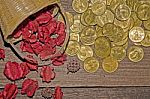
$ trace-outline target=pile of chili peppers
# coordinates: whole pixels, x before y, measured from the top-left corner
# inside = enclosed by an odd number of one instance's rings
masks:
[[[55,54],[57,51],[57,47],[61,47],[63,44],[65,40],[66,34],[66,28],[64,23],[57,20],[52,16],[52,11],[50,10],[43,10],[31,16],[15,30],[13,34],[13,38],[17,39],[21,37],[22,38],[20,46],[20,50],[23,52],[27,52],[28,53],[27,57],[31,59],[32,60],[25,61],[21,63],[13,62],[9,61],[5,64],[4,73],[4,74],[9,80],[14,81],[21,79],[25,79],[22,84],[21,94],[27,94],[28,97],[32,97],[38,88],[39,88],[38,82],[39,81],[27,78],[26,77],[28,73],[29,75],[30,71],[38,71],[38,64],[37,60],[31,55],[35,55],[39,57],[42,61],[45,60],[51,60],[53,65],[55,66],[59,66],[63,65],[66,60],[66,55],[62,53],[58,53],[58,54],[52,57],[51,56]],[[18,93],[18,89],[16,84],[14,83],[10,83],[5,85],[4,89],[0,94],[0,99],[14,99]],[[40,75],[43,81],[47,83],[51,82],[55,77],[54,67],[50,66],[42,66],[41,70],[40,71]],[[56,87],[54,95],[54,99],[62,99],[63,94],[60,88],[61,87]],[[4,59],[5,57],[5,53],[3,49],[0,49],[0,59]]]

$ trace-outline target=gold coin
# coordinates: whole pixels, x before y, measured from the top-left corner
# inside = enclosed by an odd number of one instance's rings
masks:
[[[95,46],[94,50],[96,55],[101,58],[104,58],[110,55],[111,48],[110,47],[110,40],[104,36],[102,36],[98,37],[95,41],[94,48]]]
[[[113,0],[106,0],[106,4],[109,5],[110,5]]]
[[[89,46],[87,46],[81,45],[79,52],[77,54],[78,58],[82,61],[84,61],[86,58],[94,56],[93,55],[93,51],[91,47]]]
[[[110,55],[115,58],[119,61],[122,61],[126,56],[126,50],[121,46],[114,46],[116,47],[112,47],[111,50],[111,54]]]
[[[97,3],[95,2],[101,3],[102,2],[106,3],[106,0],[90,0],[92,4]]]
[[[96,38],[97,38],[95,30],[91,27],[85,27],[80,34],[80,40],[82,44],[87,45],[93,45]]]
[[[69,26],[73,25],[74,18],[72,14],[69,12],[65,12],[67,18],[69,23]]]
[[[74,20],[73,24],[70,28],[71,31],[74,32],[78,33],[82,31],[83,27],[83,26],[80,21],[80,15],[78,14],[74,16]]]
[[[116,33],[117,29],[117,26],[115,24],[111,23],[108,23],[104,25],[103,28],[103,32],[104,36],[108,36],[107,37],[111,36]]]
[[[76,55],[80,48],[80,44],[76,41],[69,41],[66,51],[65,50],[66,54],[68,54],[70,56],[75,56]]]
[[[121,21],[115,18],[114,20],[114,24],[118,26],[119,26],[124,29],[127,28],[129,29],[131,22],[131,18],[128,19],[124,21]]]
[[[119,20],[125,20],[129,19],[130,15],[131,15],[131,11],[129,7],[127,5],[123,4],[121,5],[119,5],[116,9],[116,18]]]
[[[96,58],[92,57],[88,57],[90,58],[85,59],[84,64],[84,70],[89,73],[93,73],[97,71],[99,68],[99,62]]]
[[[93,3],[91,8],[92,12],[96,15],[100,15],[104,14],[104,13],[106,10],[106,4],[103,2],[96,2],[94,3]]]
[[[150,31],[147,31],[146,29],[145,33],[145,37],[143,41],[141,42],[142,46],[149,47],[150,47]]]
[[[134,42],[134,45],[136,45],[140,46],[141,44],[141,42]]]
[[[103,70],[108,73],[112,73],[116,71],[118,67],[118,61],[114,58],[110,56],[108,58],[107,56],[104,60],[103,58],[102,64]]]
[[[144,24],[145,29],[150,30],[150,19],[146,21],[143,21],[143,26]]]
[[[132,42],[140,42],[144,39],[145,35],[143,28],[139,27],[133,27],[129,32],[129,37]]]
[[[127,37],[121,41],[117,42],[114,43],[113,41],[113,43],[116,45],[121,46],[125,44],[128,40],[128,37]]]
[[[86,11],[88,7],[88,0],[73,0],[72,5],[73,9],[78,13],[82,13]]]
[[[77,33],[70,33],[70,39],[68,40],[77,41],[79,42],[79,34]]]
[[[96,24],[95,17],[95,16],[91,9],[89,9],[83,13],[86,15],[84,15],[84,19],[86,23],[86,24],[91,25],[95,25]]]
[[[96,21],[97,25],[100,25],[98,26],[103,27],[105,23],[106,24],[109,23],[113,23],[114,19],[114,15],[110,10],[106,10],[104,14],[100,16],[96,16]]]
[[[145,3],[141,5],[140,5],[137,10],[137,14],[139,19],[142,20],[146,20],[150,19],[150,5]]]
[[[144,56],[144,52],[142,48],[137,46],[131,46],[128,50],[128,57],[131,61],[136,62],[138,62],[142,60]]]

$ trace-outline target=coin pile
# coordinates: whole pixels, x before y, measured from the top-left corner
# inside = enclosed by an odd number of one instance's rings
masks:
[[[96,72],[99,68],[101,64],[103,69],[106,72],[111,73],[117,70],[119,62],[123,60],[126,56],[133,62],[137,62],[141,61],[144,55],[144,52],[141,46],[148,47],[150,46],[150,1],[146,0],[92,0],[73,0],[72,3],[72,7],[76,13],[76,15],[72,15],[71,13],[67,12],[66,13],[69,22],[70,28],[70,39],[67,47],[66,52],[69,56],[77,56],[79,60],[83,61],[84,68],[87,72],[91,73]],[[128,46],[129,41],[133,42],[133,46]]]

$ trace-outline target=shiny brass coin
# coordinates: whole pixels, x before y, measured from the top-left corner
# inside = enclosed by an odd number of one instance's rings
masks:
[[[74,16],[74,20],[73,24],[70,28],[71,31],[74,32],[78,33],[82,31],[83,27],[83,26],[80,21],[80,15],[78,14]]]
[[[145,35],[143,28],[139,27],[133,27],[129,32],[129,37],[132,42],[140,42],[144,39]]]
[[[88,57],[90,58],[85,59],[84,64],[84,70],[89,73],[93,73],[97,71],[99,68],[99,62],[96,58],[92,57]]]
[[[105,23],[106,24],[109,23],[113,23],[114,19],[114,15],[110,10],[106,10],[103,15],[99,16],[96,16],[96,21],[97,25],[100,25],[98,26],[103,27]]]
[[[79,42],[79,34],[77,33],[70,33],[70,39],[68,40],[77,41]]]
[[[137,15],[140,20],[146,20],[150,19],[150,5],[145,3],[145,4],[140,5],[137,10]]]
[[[86,23],[86,24],[91,25],[95,25],[96,24],[95,17],[95,16],[91,9],[89,9],[83,13],[85,14],[84,19]]]
[[[150,31],[147,31],[146,29],[145,33],[145,37],[143,41],[141,42],[142,46],[149,47],[150,47]]]
[[[86,11],[88,7],[88,0],[73,0],[72,5],[73,9],[78,13],[82,13]]]
[[[97,38],[95,30],[91,27],[85,27],[80,34],[80,40],[82,44],[87,45],[93,45],[96,38]]]
[[[98,37],[95,41],[94,48],[95,46],[94,50],[96,55],[101,58],[104,58],[110,55],[111,48],[109,47],[111,47],[110,44],[110,40],[104,36],[102,36]]]
[[[115,30],[113,35],[107,37],[112,41],[115,42],[123,41],[122,40],[126,38],[127,34],[128,33],[124,32],[122,28],[118,26],[117,25],[117,29]]]
[[[115,15],[116,13],[116,18],[119,20],[125,20],[129,19],[130,15],[131,15],[131,11],[129,7],[127,5],[123,4],[121,5],[120,5],[117,7],[115,13],[116,11]]]
[[[144,56],[144,52],[142,48],[137,46],[131,46],[128,50],[128,58],[133,62],[138,62],[142,60]]]
[[[126,50],[121,46],[116,46],[111,48],[111,52],[110,56],[114,57],[115,58],[119,61],[122,61],[126,56]]]
[[[135,42],[134,45],[140,46],[141,44],[141,42]]]
[[[69,23],[69,26],[72,26],[73,24],[74,19],[73,15],[69,12],[65,12],[67,18]]]
[[[80,44],[76,41],[69,41],[66,51],[65,50],[66,54],[68,54],[70,56],[75,56],[76,55],[80,48]]]
[[[104,71],[108,73],[112,73],[116,71],[118,67],[118,61],[114,58],[110,56],[108,57],[107,57],[103,60],[102,65]]]
[[[107,23],[109,24],[105,24],[103,27],[103,32],[104,36],[108,36],[107,37],[111,36],[115,34],[117,30],[117,26],[116,25],[112,23]]]
[[[106,4],[103,2],[96,2],[94,3],[93,3],[91,8],[92,12],[96,15],[100,15],[104,14],[104,13],[106,10]]]
[[[150,19],[146,21],[143,21],[143,26],[144,24],[145,29],[150,30]]]
[[[93,55],[93,51],[91,47],[89,46],[87,46],[81,45],[79,52],[78,51],[77,55],[79,59],[79,60],[84,61],[86,58],[94,56]]]

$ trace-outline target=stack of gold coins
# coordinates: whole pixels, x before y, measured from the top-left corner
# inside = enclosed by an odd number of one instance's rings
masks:
[[[142,60],[144,56],[144,52],[142,46],[146,47],[150,47],[150,1],[148,0],[73,0],[72,3],[72,7],[76,13],[75,15],[70,14],[72,13],[66,12],[69,21],[70,29],[70,39],[66,50],[66,54],[70,56],[74,56],[78,57],[78,59],[82,61],[84,66],[85,71],[92,73],[96,72],[99,68],[101,64],[103,69],[103,70],[108,73],[112,73],[116,71],[118,68],[119,62],[123,61],[126,56],[127,56],[130,61],[134,62],[138,62]],[[132,42],[132,46],[128,46],[128,41]]]

